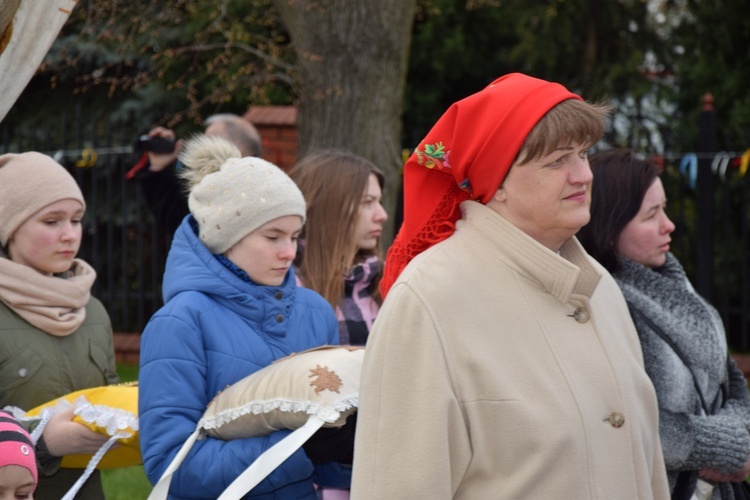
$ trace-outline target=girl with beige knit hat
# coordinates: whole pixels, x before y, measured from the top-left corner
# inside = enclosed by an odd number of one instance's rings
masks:
[[[89,293],[97,275],[90,265],[76,257],[82,238],[81,222],[86,206],[81,191],[72,176],[49,156],[34,152],[0,155],[0,408],[13,405],[26,411],[72,392],[117,382],[111,324],[107,313],[101,303]],[[34,496],[38,498],[61,498],[81,476],[81,470],[60,468],[61,457],[72,454],[94,454],[108,438],[72,421],[72,409],[55,415],[45,427],[35,446],[39,472],[39,484]],[[104,497],[98,470],[86,482],[76,498],[96,499]],[[36,422],[27,424],[32,431]]]
[[[206,407],[219,392],[280,358],[321,345],[339,343],[338,325],[332,306],[316,292],[297,286],[292,264],[297,248],[297,240],[306,218],[305,201],[301,192],[288,175],[271,163],[256,157],[242,157],[236,146],[217,136],[198,136],[187,142],[180,155],[189,189],[189,213],[176,231],[167,260],[163,284],[164,307],[157,311],[144,330],[141,343],[139,382],[139,436],[145,471],[152,484],[157,483],[187,438],[192,434]],[[266,436],[231,440],[207,439],[197,441],[172,477],[168,498],[217,498],[258,456],[290,434],[290,430],[278,430]],[[333,437],[323,456],[301,447],[248,494],[247,498],[316,500],[315,484],[334,487],[349,487],[353,444],[353,432]]]

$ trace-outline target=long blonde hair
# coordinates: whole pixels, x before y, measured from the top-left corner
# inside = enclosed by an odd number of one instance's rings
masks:
[[[355,264],[371,255],[381,256],[380,240],[374,250],[363,251],[358,248],[354,236],[363,195],[368,185],[370,175],[375,174],[382,190],[384,186],[384,177],[382,171],[370,161],[352,153],[335,150],[324,150],[307,155],[294,166],[291,175],[301,190],[307,203],[307,220],[302,236],[305,240],[303,256],[299,268],[304,285],[320,294],[334,307],[338,306],[344,294],[344,279]],[[379,301],[377,290],[380,274],[371,285],[373,296]]]

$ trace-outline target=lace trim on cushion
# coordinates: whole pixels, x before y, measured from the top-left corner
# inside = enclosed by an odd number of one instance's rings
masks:
[[[109,406],[91,404],[85,396],[79,396],[72,403],[61,397],[55,404],[41,411],[39,416],[27,417],[25,411],[16,407],[6,407],[6,411],[11,412],[16,419],[26,421],[40,420],[40,424],[35,428],[31,439],[36,443],[46,424],[52,416],[73,406],[76,415],[89,424],[94,424],[106,430],[107,435],[111,437],[117,435],[121,438],[126,437],[132,437],[139,428],[138,416],[126,410]]]
[[[390,288],[408,263],[415,257],[435,244],[446,239],[455,231],[455,223],[461,218],[460,203],[471,198],[470,194],[457,185],[448,190],[445,194],[429,219],[418,233],[411,240],[404,242],[402,238],[397,238],[388,252],[384,272],[380,284],[380,291],[381,295],[384,299]]]
[[[73,401],[76,408],[76,414],[88,423],[95,424],[99,427],[104,428],[109,436],[113,436],[116,434],[131,436],[139,430],[139,421],[137,416],[126,410],[103,405],[96,405],[89,403],[83,395]]]
[[[333,423],[340,418],[341,414],[347,410],[358,407],[358,396],[352,396],[339,399],[332,404],[322,404],[310,401],[289,400],[281,399],[251,401],[240,406],[222,411],[212,418],[202,418],[197,427],[204,429],[216,429],[245,415],[252,414],[256,415],[278,411],[301,413],[305,413],[316,416],[328,423]]]

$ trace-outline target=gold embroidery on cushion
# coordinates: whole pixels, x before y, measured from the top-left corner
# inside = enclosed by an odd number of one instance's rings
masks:
[[[317,379],[310,382],[311,386],[315,387],[315,393],[318,394],[324,390],[327,390],[338,393],[342,385],[342,381],[338,375],[334,372],[329,370],[328,367],[322,367],[318,364],[315,369],[310,369],[311,374],[307,378],[318,377]]]

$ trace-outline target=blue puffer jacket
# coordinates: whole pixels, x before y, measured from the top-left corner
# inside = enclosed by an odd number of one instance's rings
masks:
[[[188,214],[177,231],[168,257],[163,288],[165,304],[152,318],[143,333],[141,343],[139,382],[140,443],[146,472],[152,484],[156,483],[183,443],[194,430],[208,404],[221,390],[282,357],[324,344],[339,344],[337,322],[331,306],[315,292],[297,287],[292,269],[280,287],[259,286],[243,280],[217,260],[199,240],[194,230],[192,216]],[[288,435],[290,431],[282,430],[263,437],[224,441],[211,438],[197,441],[171,481],[170,498],[198,499],[215,498],[264,451]],[[256,487],[246,498],[261,499],[316,499],[313,483],[334,486],[349,486],[351,471],[336,464],[315,467],[301,448]]]

